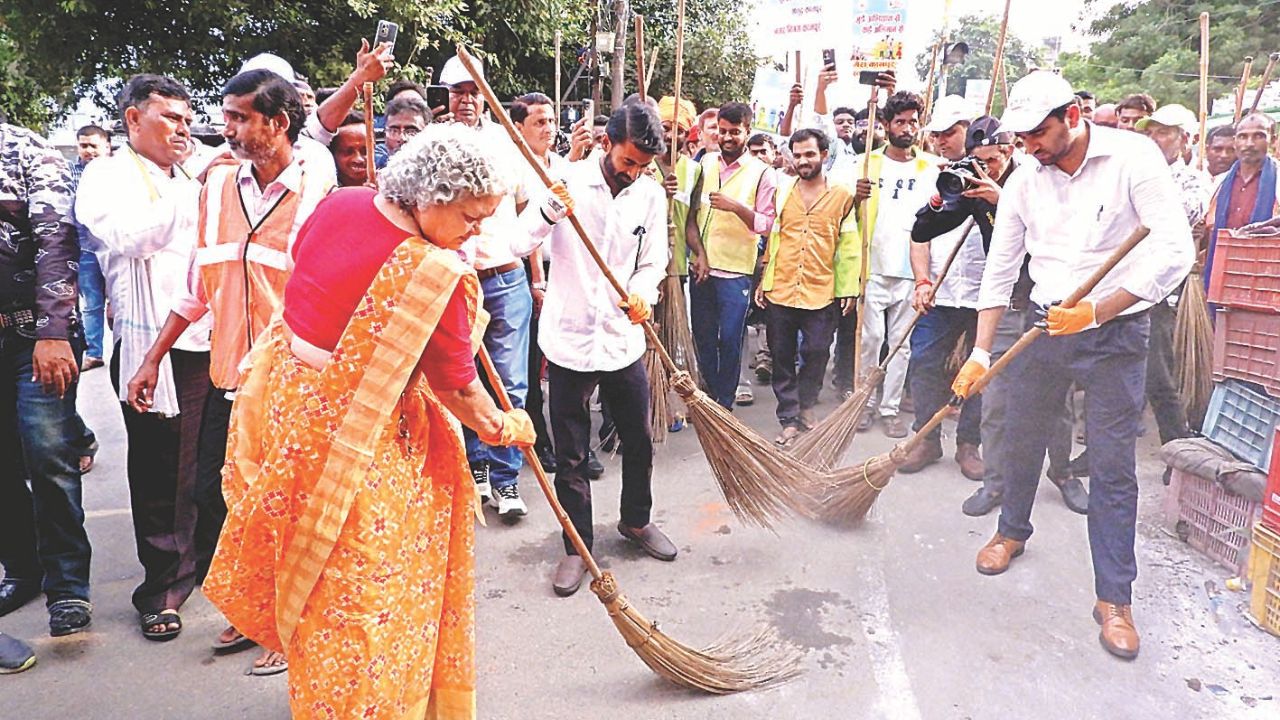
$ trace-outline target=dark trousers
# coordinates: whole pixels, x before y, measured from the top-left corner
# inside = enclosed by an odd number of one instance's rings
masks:
[[[732,409],[737,389],[752,278],[744,275],[730,278],[709,277],[700,282],[694,282],[690,288],[690,305],[691,327],[695,343],[700,373],[711,398],[726,408]]]
[[[817,405],[820,391],[840,310],[838,301],[820,309],[802,309],[770,304],[766,308],[767,338],[773,361],[772,386],[777,399],[776,416],[783,427],[800,425],[800,413]]]
[[[194,549],[196,460],[201,418],[208,390],[209,353],[172,350],[169,354],[180,412],[177,417],[166,418],[154,413],[138,413],[123,402],[121,408],[128,442],[127,473],[137,556],[144,569],[144,580],[133,592],[132,601],[136,609],[143,614],[178,608],[188,599],[196,584],[196,562]],[[118,397],[120,385],[119,369],[120,347],[118,342],[110,363],[111,380]]]
[[[1150,309],[1150,339],[1146,378],[1146,397],[1156,420],[1161,444],[1190,436],[1186,411],[1174,382],[1174,369],[1175,365],[1173,339],[1176,316],[1175,309],[1165,302],[1158,302]]]
[[[955,373],[947,369],[947,362],[961,336],[967,332],[972,335],[976,333],[977,310],[964,308],[935,306],[918,320],[910,338],[910,358],[908,372],[911,396],[915,405],[915,419],[912,430],[918,430],[952,398],[951,386]],[[964,403],[958,419],[956,438],[957,444],[981,445],[982,394]],[[940,429],[936,429],[929,435],[929,441],[935,444],[940,443]]]
[[[73,383],[62,397],[47,392],[32,377],[32,354],[36,342],[10,329],[0,331],[0,561],[8,578],[42,580],[48,604],[65,599],[89,599],[90,543],[85,530],[79,458],[85,429],[76,412],[77,385]],[[83,351],[83,340],[78,333],[70,340],[75,360],[79,364]]]
[[[546,421],[544,406],[544,396],[541,379],[542,373],[543,355],[538,342],[539,317],[533,315],[530,325],[528,351],[528,385],[525,403],[525,409],[532,419],[537,439],[537,446],[541,448],[549,448],[553,446],[549,427]]]
[[[555,486],[558,498],[589,549],[593,546],[593,519],[590,481],[585,472],[591,440],[590,396],[599,387],[602,404],[612,408],[614,421],[621,444],[622,467],[621,516],[624,525],[635,528],[645,527],[650,521],[653,448],[649,427],[649,385],[642,359],[624,368],[609,372],[579,372],[548,363],[550,417],[557,464]],[[576,554],[566,535],[564,542],[567,555]]]
[[[1088,533],[1094,570],[1096,598],[1116,604],[1129,604],[1131,585],[1137,574],[1134,544],[1138,496],[1135,462],[1136,439],[1142,416],[1150,319],[1144,313],[1114,320],[1096,329],[1061,337],[1041,337],[1014,360],[1008,370],[1010,381],[1007,390],[1014,399],[1007,408],[1008,435],[1005,451],[1006,486],[998,532],[1015,540],[1026,540],[1033,532],[1030,517],[1048,441],[1069,384],[1075,381],[1086,393],[1086,421],[1090,429]]]
[[[216,388],[210,384],[203,410],[197,450],[195,500],[197,515],[194,537],[197,581],[202,582],[207,574],[227,513],[225,502],[222,491],[222,469],[226,459],[226,447],[233,400],[226,399],[227,390]]]
[[[839,391],[852,390],[854,386],[854,348],[858,322],[857,313],[853,312],[846,316],[838,316],[835,335],[833,384]]]

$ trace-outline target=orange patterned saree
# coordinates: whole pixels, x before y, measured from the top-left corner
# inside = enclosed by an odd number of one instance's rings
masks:
[[[317,371],[290,352],[287,329],[278,320],[255,349],[234,406],[223,483],[229,514],[203,591],[235,628],[265,647],[284,652],[289,660],[290,705],[295,718],[475,719],[474,606],[474,492],[456,422],[414,370],[454,290],[461,284],[473,324],[479,314],[479,285],[473,272],[454,254],[412,238],[402,243],[385,263],[351,319],[329,361]]]

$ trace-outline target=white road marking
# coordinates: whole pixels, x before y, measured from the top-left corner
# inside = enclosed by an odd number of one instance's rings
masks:
[[[872,561],[859,564],[863,604],[858,615],[867,641],[873,675],[879,689],[875,716],[893,720],[921,720],[922,716],[910,680],[890,615],[887,584],[881,563]]]

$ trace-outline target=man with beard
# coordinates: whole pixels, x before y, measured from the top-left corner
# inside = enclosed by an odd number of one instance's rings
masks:
[[[1140,648],[1131,608],[1131,586],[1138,572],[1134,548],[1138,502],[1135,450],[1142,414],[1149,317],[1147,310],[1183,282],[1195,256],[1190,230],[1166,162],[1154,144],[1137,134],[1102,128],[1083,120],[1071,84],[1055,73],[1036,70],[1013,85],[1001,128],[1019,134],[1034,161],[1020,166],[1004,185],[980,292],[978,330],[974,349],[952,386],[962,399],[971,396],[974,383],[987,372],[997,326],[1025,263],[1034,286],[1029,299],[1044,312],[1046,332],[1008,366],[1010,403],[1007,422],[1012,431],[1000,459],[1007,476],[998,530],[976,556],[976,569],[985,576],[1003,573],[1023,552],[1033,530],[1030,520],[1053,418],[1073,381],[1085,391],[1090,432],[1088,532],[1095,580],[1093,618],[1102,627],[1099,639],[1105,650],[1120,658],[1135,659]],[[1146,239],[1100,281],[1082,301],[1068,308],[1059,304],[1096,272],[1140,225],[1150,229]]]
[[[1206,138],[1206,163],[1205,168],[1211,177],[1217,178],[1228,171],[1236,161],[1235,138],[1235,126],[1228,124],[1215,127],[1208,131]]]
[[[826,134],[814,129],[801,129],[789,138],[798,178],[786,177],[779,182],[776,199],[778,211],[766,250],[767,260],[761,284],[755,294],[755,303],[766,311],[768,340],[773,359],[772,384],[777,400],[776,415],[783,429],[775,442],[785,446],[817,423],[810,411],[816,406],[835,331],[837,316],[853,312],[861,280],[861,251],[852,193],[843,185],[829,184],[824,169],[829,149]]]
[[[548,360],[549,402],[557,465],[555,481],[557,496],[588,547],[593,545],[591,485],[586,471],[591,437],[590,397],[598,386],[602,403],[610,407],[621,443],[622,465],[621,518],[617,531],[656,559],[673,561],[678,548],[651,522],[653,449],[648,416],[650,390],[642,358],[647,343],[640,325],[649,318],[668,264],[666,228],[667,205],[662,186],[646,174],[652,160],[665,149],[662,125],[655,110],[646,103],[629,103],[614,112],[607,127],[606,151],[600,159],[573,163],[565,173],[566,191],[548,193],[548,201],[526,209],[521,219],[536,243],[545,240],[553,268],[542,313],[540,344]],[[573,207],[563,201],[568,196],[581,211],[575,214],[629,296],[622,303],[570,225],[563,221]],[[565,555],[556,568],[552,587],[559,596],[572,595],[580,586],[586,566],[566,538]]]
[[[934,190],[941,158],[915,149],[923,101],[917,94],[903,91],[889,97],[884,108],[888,146],[855,161],[859,170],[868,162],[869,179],[858,179],[854,198],[862,205],[862,221],[870,225],[870,273],[865,288],[860,366],[864,372],[879,363],[882,345],[895,346],[908,330],[912,321],[913,277],[910,260],[910,235],[916,211],[927,203]],[[878,413],[887,436],[900,439],[907,435],[907,425],[899,416],[899,408],[905,384],[910,352],[905,348],[888,363]],[[877,415],[868,411],[858,425],[861,432],[869,429]]]
[[[227,512],[220,485],[232,402],[240,381],[240,365],[279,307],[291,265],[292,246],[300,228],[332,186],[299,163],[292,150],[304,123],[301,101],[292,84],[269,70],[254,70],[234,76],[223,88],[224,138],[238,162],[211,166],[199,198],[198,240],[189,271],[187,292],[179,299],[128,388],[128,403],[139,412],[148,412],[154,403],[160,362],[188,327],[210,313],[213,319],[209,375],[211,384],[204,408],[199,446],[196,500],[202,514],[196,528],[197,578],[204,579]],[[287,667],[282,656],[267,652],[255,663],[254,674],[280,673]],[[253,644],[229,627],[219,637],[215,648],[238,649]]]
[[[742,103],[729,103],[719,108],[717,124],[719,151],[706,154],[701,161],[701,175],[692,195],[690,216],[686,224],[686,237],[691,253],[693,284],[690,290],[690,313],[699,369],[712,399],[731,410],[735,401],[752,280],[759,253],[759,238],[770,231],[774,217],[775,178],[773,169],[745,152],[752,114],[750,107]]]
[[[1209,231],[1204,271],[1206,286],[1211,275],[1218,233],[1268,221],[1280,215],[1280,162],[1267,155],[1274,133],[1274,122],[1269,115],[1259,112],[1254,112],[1245,116],[1236,126],[1234,141],[1237,161],[1227,172],[1218,186],[1207,212]]]

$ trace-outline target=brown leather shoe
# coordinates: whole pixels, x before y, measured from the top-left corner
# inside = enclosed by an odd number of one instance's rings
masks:
[[[1131,605],[1119,605],[1097,600],[1093,612],[1094,620],[1102,626],[1099,637],[1101,644],[1110,653],[1125,660],[1131,660],[1137,657],[1140,643],[1132,615]]]
[[[976,559],[976,567],[979,573],[986,575],[997,575],[1006,571],[1014,558],[1023,554],[1025,547],[1025,541],[1020,541],[1005,537],[997,532],[993,537],[979,552]]]
[[[984,479],[985,471],[985,464],[979,452],[978,446],[966,443],[958,444],[954,458],[961,470],[963,476],[974,481],[980,481]]]
[[[907,424],[898,414],[881,417],[885,435],[890,438],[895,439],[901,439],[906,437],[909,433]]]
[[[586,572],[586,564],[579,555],[566,555],[558,564],[553,577],[553,589],[557,596],[566,597],[573,595],[579,588]]]
[[[660,560],[669,562],[675,559],[678,552],[676,547],[656,525],[650,523],[642,528],[631,528],[622,522],[618,522],[617,529],[622,536],[636,543],[649,555]]]
[[[898,469],[899,473],[909,474],[918,472],[935,463],[943,457],[943,451],[939,442],[932,442],[925,440],[914,447],[907,457],[905,461]]]

